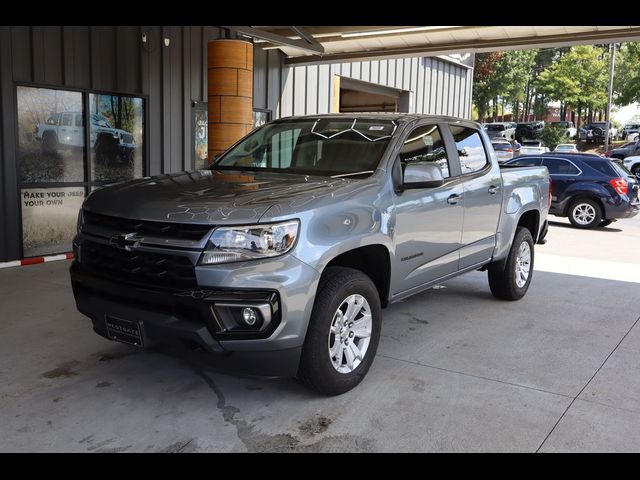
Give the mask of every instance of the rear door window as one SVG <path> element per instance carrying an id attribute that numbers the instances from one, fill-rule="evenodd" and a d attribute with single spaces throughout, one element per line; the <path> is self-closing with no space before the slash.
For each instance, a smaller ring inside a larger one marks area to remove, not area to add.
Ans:
<path id="1" fill-rule="evenodd" d="M 481 171 L 488 163 L 488 159 L 479 132 L 473 128 L 451 125 L 450 127 L 456 146 L 460 162 L 463 175 Z"/>
<path id="2" fill-rule="evenodd" d="M 583 161 L 592 168 L 605 175 L 610 176 L 615 176 L 615 172 L 614 168 L 610 165 L 608 161 L 588 160 Z"/>
<path id="3" fill-rule="evenodd" d="M 580 171 L 574 164 L 565 159 L 555 158 L 543 158 L 543 166 L 547 167 L 551 175 L 579 175 Z"/>

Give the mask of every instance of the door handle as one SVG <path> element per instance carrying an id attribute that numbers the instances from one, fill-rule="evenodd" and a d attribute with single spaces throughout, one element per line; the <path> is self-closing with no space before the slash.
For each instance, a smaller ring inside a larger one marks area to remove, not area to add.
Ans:
<path id="1" fill-rule="evenodd" d="M 462 199 L 462 195 L 455 194 L 451 194 L 447 199 L 447 203 L 453 205 L 457 204 L 458 201 Z"/>
<path id="2" fill-rule="evenodd" d="M 492 195 L 493 195 L 500 191 L 500 186 L 490 186 L 488 189 L 488 193 Z"/>

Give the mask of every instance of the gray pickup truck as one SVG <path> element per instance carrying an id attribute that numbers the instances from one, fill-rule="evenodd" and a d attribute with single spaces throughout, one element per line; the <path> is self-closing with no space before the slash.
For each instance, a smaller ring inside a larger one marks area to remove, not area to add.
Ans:
<path id="1" fill-rule="evenodd" d="M 550 195 L 549 173 L 545 167 L 499 167 L 488 137 L 477 123 L 456 118 L 400 114 L 346 114 L 281 119 L 261 126 L 230 148 L 207 170 L 169 174 L 111 185 L 89 194 L 80 213 L 70 273 L 77 309 L 92 319 L 94 330 L 104 337 L 142 347 L 173 340 L 217 354 L 220 365 L 246 373 L 274 376 L 297 376 L 304 384 L 328 396 L 344 392 L 359 384 L 373 362 L 380 337 L 383 307 L 470 270 L 488 270 L 489 287 L 496 298 L 515 301 L 525 295 L 533 276 L 534 244 L 545 242 Z"/>

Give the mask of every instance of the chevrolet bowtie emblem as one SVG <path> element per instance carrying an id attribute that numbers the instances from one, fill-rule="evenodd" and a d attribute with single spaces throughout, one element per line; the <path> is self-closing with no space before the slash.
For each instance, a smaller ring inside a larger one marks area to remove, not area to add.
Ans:
<path id="1" fill-rule="evenodd" d="M 128 234 L 123 234 L 114 236 L 110 238 L 110 244 L 120 249 L 128 251 L 132 251 L 137 248 L 144 239 L 140 237 L 138 237 L 136 233 L 130 233 Z"/>

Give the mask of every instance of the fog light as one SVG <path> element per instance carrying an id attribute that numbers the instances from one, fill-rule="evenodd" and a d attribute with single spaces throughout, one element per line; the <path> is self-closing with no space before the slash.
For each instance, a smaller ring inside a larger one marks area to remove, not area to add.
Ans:
<path id="1" fill-rule="evenodd" d="M 251 326 L 252 326 L 256 323 L 257 319 L 257 313 L 253 308 L 249 308 L 247 307 L 243 309 L 242 313 L 243 319 L 246 325 Z"/>

